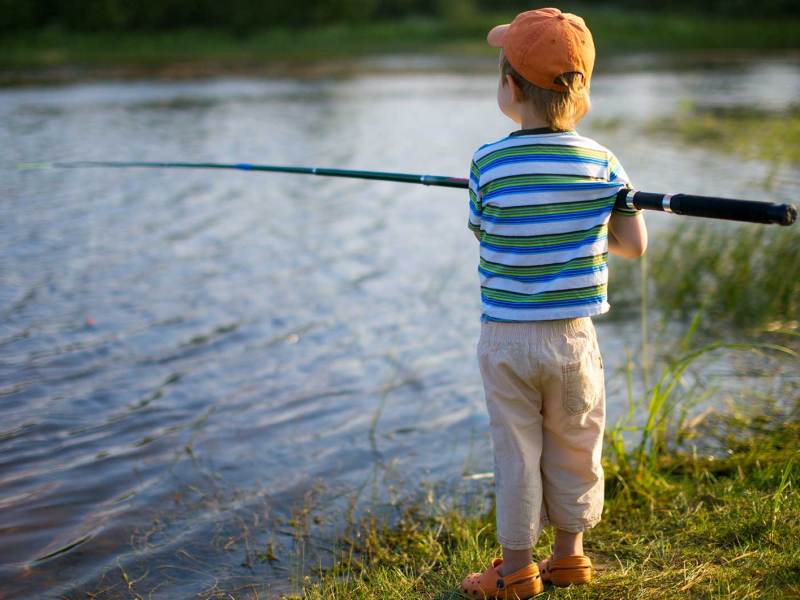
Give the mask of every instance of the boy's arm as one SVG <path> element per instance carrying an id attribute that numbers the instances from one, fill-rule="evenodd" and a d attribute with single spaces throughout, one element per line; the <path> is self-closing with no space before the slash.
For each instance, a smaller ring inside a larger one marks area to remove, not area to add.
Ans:
<path id="1" fill-rule="evenodd" d="M 642 211 L 631 215 L 614 211 L 611 216 L 608 227 L 608 246 L 609 252 L 628 258 L 634 258 L 641 257 L 646 251 L 648 240 L 647 230 Z"/>
<path id="2" fill-rule="evenodd" d="M 608 248 L 609 252 L 628 258 L 634 258 L 641 257 L 646 251 L 648 239 L 646 226 L 643 215 L 643 211 L 625 207 L 613 208 L 608 226 Z M 609 181 L 621 184 L 624 187 L 632 187 L 629 176 L 612 152 L 609 157 Z"/>

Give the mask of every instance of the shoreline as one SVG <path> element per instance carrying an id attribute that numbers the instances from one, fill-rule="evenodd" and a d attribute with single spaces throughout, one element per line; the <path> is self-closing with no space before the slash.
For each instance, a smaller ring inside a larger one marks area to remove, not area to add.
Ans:
<path id="1" fill-rule="evenodd" d="M 20 87 L 56 86 L 98 82 L 155 81 L 197 81 L 211 79 L 240 78 L 246 79 L 291 78 L 302 80 L 370 74 L 439 73 L 458 72 L 485 73 L 493 71 L 496 61 L 494 56 L 457 56 L 450 51 L 439 49 L 426 53 L 378 53 L 356 56 L 299 62 L 285 59 L 272 59 L 262 62 L 243 60 L 166 61 L 162 63 L 89 64 L 75 63 L 25 68 L 0 66 L 0 89 L 12 89 Z M 610 56 L 596 69 L 596 73 L 669 69 L 714 65 L 723 68 L 754 60 L 800 61 L 800 50 L 753 50 L 730 49 L 710 51 L 697 50 L 674 52 L 633 52 Z"/>

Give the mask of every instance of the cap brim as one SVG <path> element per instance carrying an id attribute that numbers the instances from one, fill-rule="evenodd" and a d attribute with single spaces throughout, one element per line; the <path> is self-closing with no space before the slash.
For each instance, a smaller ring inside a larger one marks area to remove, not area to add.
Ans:
<path id="1" fill-rule="evenodd" d="M 487 35 L 487 41 L 491 47 L 502 48 L 503 44 L 503 40 L 504 36 L 510 25 L 511 24 L 503 24 L 494 27 Z"/>

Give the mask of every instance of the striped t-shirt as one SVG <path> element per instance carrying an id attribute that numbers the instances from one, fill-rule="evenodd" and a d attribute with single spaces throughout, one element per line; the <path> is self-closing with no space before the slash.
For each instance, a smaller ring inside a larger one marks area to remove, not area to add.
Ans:
<path id="1" fill-rule="evenodd" d="M 480 233 L 480 275 L 483 319 L 497 321 L 536 321 L 597 315 L 608 311 L 607 290 L 607 228 L 612 211 L 634 215 L 639 211 L 614 208 L 615 196 L 621 188 L 631 186 L 626 173 L 611 151 L 596 142 L 573 131 L 559 132 L 548 129 L 518 130 L 504 139 L 482 146 L 475 152 L 471 165 L 469 184 L 470 207 L 469 228 Z"/>

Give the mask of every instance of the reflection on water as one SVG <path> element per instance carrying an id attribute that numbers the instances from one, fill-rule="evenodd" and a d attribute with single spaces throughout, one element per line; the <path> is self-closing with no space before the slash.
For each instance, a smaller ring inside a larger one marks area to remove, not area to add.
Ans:
<path id="1" fill-rule="evenodd" d="M 466 200 L 456 191 L 398 184 L 241 173 L 149 171 L 5 171 L 0 180 L 0 576 L 4 597 L 79 596 L 81 590 L 123 594 L 126 577 L 157 597 L 181 597 L 223 589 L 286 590 L 289 572 L 303 562 L 292 550 L 296 534 L 308 532 L 305 554 L 319 560 L 349 514 L 420 494 L 429 485 L 455 486 L 462 473 L 492 469 L 480 381 L 473 354 L 478 331 L 477 249 L 466 227 Z M 511 130 L 494 106 L 494 74 L 399 71 L 310 81 L 225 79 L 190 83 L 138 82 L 0 91 L 1 163 L 56 159 L 185 160 L 293 164 L 464 175 L 474 148 Z M 593 112 L 581 130 L 614 148 L 640 188 L 749 197 L 770 169 L 759 162 L 741 163 L 701 150 L 648 140 L 635 129 L 644 120 L 673 113 L 683 102 L 785 106 L 799 96 L 800 67 L 773 59 L 726 69 L 637 71 L 596 77 Z M 623 363 L 624 348 L 637 346 L 636 324 L 602 319 L 598 326 L 610 374 Z M 787 167 L 774 176 L 776 198 L 796 197 L 800 184 Z M 613 376 L 608 381 L 611 420 L 622 411 L 624 382 Z M 658 214 L 650 219 L 657 230 L 674 222 Z"/>

